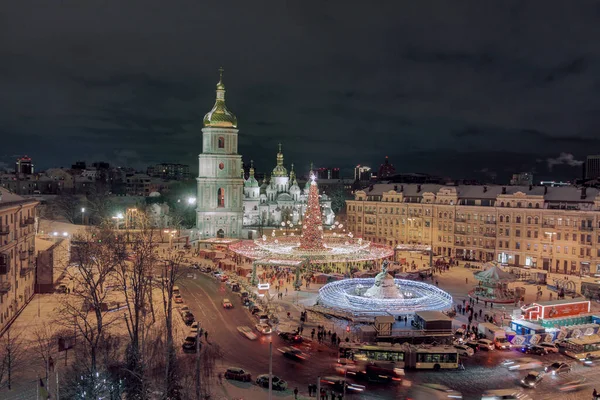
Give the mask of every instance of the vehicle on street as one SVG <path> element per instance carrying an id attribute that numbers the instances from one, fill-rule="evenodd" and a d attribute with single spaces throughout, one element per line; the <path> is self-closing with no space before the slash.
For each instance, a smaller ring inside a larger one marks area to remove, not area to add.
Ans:
<path id="1" fill-rule="evenodd" d="M 491 351 L 495 349 L 495 345 L 494 344 L 491 340 L 487 339 L 481 339 L 477 340 L 477 342 L 478 346 L 479 344 L 481 350 L 484 350 Z"/>
<path id="2" fill-rule="evenodd" d="M 228 309 L 234 308 L 233 307 L 233 305 L 229 299 L 225 298 L 222 302 L 223 308 Z"/>
<path id="3" fill-rule="evenodd" d="M 255 315 L 261 312 L 262 311 L 258 306 L 254 305 L 255 306 L 251 306 L 249 309 L 251 313 L 251 314 Z"/>
<path id="4" fill-rule="evenodd" d="M 231 286 L 231 290 L 234 292 L 239 292 L 240 290 L 240 285 L 237 283 L 233 283 Z"/>
<path id="5" fill-rule="evenodd" d="M 326 377 L 322 377 L 320 381 L 322 387 L 339 392 L 344 392 L 344 388 L 347 393 L 357 392 L 355 393 L 365 392 L 365 386 L 356 384 L 351 382 L 348 382 L 345 378 L 333 376 L 328 376 Z"/>
<path id="6" fill-rule="evenodd" d="M 236 367 L 229 367 L 224 374 L 224 378 L 234 380 L 245 382 L 251 382 L 252 378 L 250 373 L 246 372 L 244 369 Z"/>
<path id="7" fill-rule="evenodd" d="M 196 353 L 197 343 L 197 339 L 196 335 L 190 335 L 185 338 L 183 345 L 182 343 L 182 348 L 185 353 Z"/>
<path id="8" fill-rule="evenodd" d="M 438 400 L 459 399 L 463 398 L 462 394 L 446 386 L 437 384 L 427 383 L 417 385 L 413 385 L 409 391 L 408 398 L 414 400 Z"/>
<path id="9" fill-rule="evenodd" d="M 544 355 L 548 354 L 547 350 L 545 348 L 538 345 L 528 345 L 526 346 L 521 348 L 521 351 L 526 354 L 540 355 Z"/>
<path id="10" fill-rule="evenodd" d="M 200 268 L 198 264 L 192 264 L 191 267 L 193 269 L 198 270 Z"/>
<path id="11" fill-rule="evenodd" d="M 255 325 L 255 329 L 264 335 L 267 335 L 272 333 L 272 328 L 270 325 L 262 323 L 260 323 Z"/>
<path id="12" fill-rule="evenodd" d="M 531 400 L 531 397 L 525 393 L 521 390 L 509 389 L 501 389 L 497 390 L 491 390 L 487 391 L 482 395 L 481 400 Z"/>
<path id="13" fill-rule="evenodd" d="M 190 327 L 190 332 L 196 334 L 198 331 L 199 326 L 199 322 L 195 321 L 197 322 L 193 322 Z"/>
<path id="14" fill-rule="evenodd" d="M 172 290 L 174 295 L 178 295 L 180 294 L 180 290 L 178 286 L 174 285 Z"/>
<path id="15" fill-rule="evenodd" d="M 521 358 L 519 359 L 513 359 L 504 361 L 502 364 L 510 370 L 523 370 L 541 368 L 542 366 L 542 362 L 538 360 L 531 358 Z"/>
<path id="16" fill-rule="evenodd" d="M 182 314 L 186 312 L 187 312 L 191 311 L 189 310 L 189 306 L 185 305 L 187 304 L 181 304 L 183 305 L 179 306 L 179 312 Z"/>
<path id="17" fill-rule="evenodd" d="M 304 341 L 303 340 L 302 336 L 301 336 L 295 332 L 279 332 L 278 335 L 284 340 L 290 343 L 301 343 Z"/>
<path id="18" fill-rule="evenodd" d="M 175 303 L 181 304 L 183 303 L 183 299 L 181 295 L 177 294 L 173 296 Z"/>
<path id="19" fill-rule="evenodd" d="M 466 342 L 462 342 L 462 344 L 469 347 L 473 349 L 476 354 L 480 349 L 480 345 L 477 342 L 473 341 L 464 341 Z"/>
<path id="20" fill-rule="evenodd" d="M 277 375 L 272 375 L 271 378 L 272 385 L 272 389 L 280 391 L 286 390 L 287 386 L 287 382 L 281 379 Z M 262 374 L 257 377 L 256 382 L 257 385 L 264 388 L 268 388 L 269 384 L 269 374 Z"/>
<path id="21" fill-rule="evenodd" d="M 238 332 L 250 340 L 255 340 L 257 339 L 257 335 L 253 332 L 251 328 L 247 326 L 238 326 L 237 328 Z"/>
<path id="22" fill-rule="evenodd" d="M 182 314 L 182 318 L 183 318 L 185 324 L 189 326 L 193 323 L 195 322 L 195 318 L 193 314 L 189 311 L 187 311 Z"/>
<path id="23" fill-rule="evenodd" d="M 544 371 L 553 375 L 557 375 L 571 372 L 571 365 L 563 362 L 555 362 L 545 367 Z"/>
<path id="24" fill-rule="evenodd" d="M 570 392 L 574 392 L 590 388 L 591 385 L 588 381 L 587 383 L 585 378 L 580 379 L 572 381 L 561 384 L 558 388 L 560 392 L 566 393 Z"/>
<path id="25" fill-rule="evenodd" d="M 559 352 L 559 348 L 558 345 L 551 343 L 546 342 L 538 344 L 538 346 L 543 347 L 549 353 L 557 353 Z"/>
<path id="26" fill-rule="evenodd" d="M 524 387 L 529 388 L 535 388 L 543 379 L 543 375 L 539 372 L 535 371 L 531 371 L 521 380 L 521 383 Z"/>
<path id="27" fill-rule="evenodd" d="M 307 359 L 308 355 L 300 350 L 292 347 L 283 347 L 276 349 L 280 352 L 286 357 L 289 358 L 299 361 L 303 361 Z"/>
<path id="28" fill-rule="evenodd" d="M 478 324 L 478 332 L 486 338 L 493 342 L 494 346 L 498 349 L 510 349 L 511 346 L 506 337 L 506 331 L 502 328 L 488 322 L 483 322 Z"/>
<path id="29" fill-rule="evenodd" d="M 229 279 L 227 275 L 221 275 L 220 274 L 219 279 L 221 282 L 225 282 Z"/>
<path id="30" fill-rule="evenodd" d="M 454 345 L 454 348 L 456 348 L 459 355 L 462 356 L 466 356 L 470 357 L 474 355 L 474 351 L 471 347 L 464 345 Z"/>
<path id="31" fill-rule="evenodd" d="M 56 287 L 55 292 L 55 293 L 59 293 L 63 294 L 67 293 L 67 286 L 64 284 L 60 284 Z"/>

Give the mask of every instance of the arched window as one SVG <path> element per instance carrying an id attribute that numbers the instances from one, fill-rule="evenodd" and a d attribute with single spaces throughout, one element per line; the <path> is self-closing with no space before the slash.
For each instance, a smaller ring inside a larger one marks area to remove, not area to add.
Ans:
<path id="1" fill-rule="evenodd" d="M 532 222 L 532 218 L 531 217 L 527 217 L 527 224 L 531 224 Z"/>
<path id="2" fill-rule="evenodd" d="M 218 140 L 218 148 L 224 148 L 225 146 L 225 142 L 224 137 L 219 137 Z"/>
<path id="3" fill-rule="evenodd" d="M 504 202 L 501 202 L 500 206 L 503 207 L 505 206 Z"/>
<path id="4" fill-rule="evenodd" d="M 521 208 L 522 205 L 521 202 L 517 202 L 517 206 L 516 204 L 517 208 Z"/>
<path id="5" fill-rule="evenodd" d="M 516 218 L 516 223 L 521 223 L 521 218 L 522 217 L 518 216 Z"/>
<path id="6" fill-rule="evenodd" d="M 530 203 L 532 202 L 528 203 L 528 208 L 532 208 L 532 203 Z"/>
<path id="7" fill-rule="evenodd" d="M 535 206 L 535 208 L 539 208 L 539 203 L 536 203 Z"/>
<path id="8" fill-rule="evenodd" d="M 536 225 L 539 224 L 539 218 L 537 217 L 536 216 L 534 220 Z"/>
<path id="9" fill-rule="evenodd" d="M 504 222 L 504 217 L 501 215 L 499 218 L 500 222 Z"/>
<path id="10" fill-rule="evenodd" d="M 506 216 L 506 223 L 510 223 L 510 216 Z"/>
<path id="11" fill-rule="evenodd" d="M 220 207 L 225 207 L 225 191 L 223 188 L 219 188 L 218 191 L 217 195 L 218 197 L 218 202 L 217 206 Z"/>

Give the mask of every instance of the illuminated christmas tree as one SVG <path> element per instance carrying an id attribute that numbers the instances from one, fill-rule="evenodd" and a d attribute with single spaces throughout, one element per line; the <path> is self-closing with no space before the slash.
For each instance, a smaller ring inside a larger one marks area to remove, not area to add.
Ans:
<path id="1" fill-rule="evenodd" d="M 320 207 L 319 200 L 318 188 L 316 183 L 314 174 L 311 173 L 311 181 L 309 191 L 306 211 L 304 216 L 302 236 L 300 242 L 300 248 L 310 250 L 317 250 L 324 249 L 323 242 L 323 233 L 321 209 Z"/>

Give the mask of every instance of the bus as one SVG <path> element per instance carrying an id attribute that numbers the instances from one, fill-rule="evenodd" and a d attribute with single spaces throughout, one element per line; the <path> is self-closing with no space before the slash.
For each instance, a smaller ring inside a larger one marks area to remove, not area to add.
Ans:
<path id="1" fill-rule="evenodd" d="M 420 369 L 457 369 L 459 366 L 459 356 L 456 348 L 452 346 L 436 346 L 424 345 L 416 346 L 407 344 L 397 345 L 390 345 L 384 344 L 372 345 L 349 343 L 340 343 L 339 360 L 340 364 L 367 363 L 398 372 L 398 370 L 407 368 Z"/>
<path id="2" fill-rule="evenodd" d="M 596 335 L 583 336 L 579 338 L 574 338 L 568 339 L 561 344 L 563 348 L 564 354 L 576 359 L 581 360 L 589 357 L 594 358 L 600 358 L 600 336 L 596 334 Z"/>

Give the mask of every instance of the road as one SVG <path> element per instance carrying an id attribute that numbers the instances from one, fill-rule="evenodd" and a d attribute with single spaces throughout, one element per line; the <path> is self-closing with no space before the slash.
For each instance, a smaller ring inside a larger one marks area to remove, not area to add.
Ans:
<path id="1" fill-rule="evenodd" d="M 235 293 L 230 292 L 226 285 L 205 274 L 196 272 L 196 279 L 188 278 L 182 279 L 179 284 L 183 298 L 202 325 L 209 333 L 209 343 L 218 343 L 224 351 L 224 366 L 240 366 L 252 373 L 253 377 L 268 372 L 268 339 L 259 336 L 259 340 L 251 341 L 240 335 L 236 328 L 241 325 L 254 326 L 256 321 L 241 304 L 239 296 Z M 527 372 L 509 371 L 500 364 L 506 359 L 524 357 L 519 351 L 505 351 L 479 352 L 471 358 L 463 358 L 466 371 L 407 371 L 405 380 L 415 383 L 439 383 L 462 392 L 466 399 L 479 399 L 482 392 L 489 389 L 519 388 L 519 381 Z M 301 392 L 306 393 L 308 383 L 315 382 L 317 376 L 335 375 L 334 365 L 337 355 L 331 349 L 318 345 L 309 350 L 312 358 L 302 363 L 285 358 L 275 349 L 287 345 L 278 337 L 273 334 L 273 373 L 288 381 L 290 390 L 297 386 Z M 535 389 L 528 390 L 534 399 L 550 399 L 556 397 L 560 383 L 585 377 L 590 386 L 584 391 L 566 394 L 560 393 L 561 400 L 590 399 L 593 388 L 600 388 L 600 367 L 586 367 L 560 354 L 551 354 L 546 356 L 526 356 L 540 359 L 546 365 L 556 361 L 566 361 L 574 364 L 573 372 L 561 377 L 546 376 L 540 385 Z M 401 384 L 367 384 L 367 390 L 364 394 L 351 396 L 355 399 L 406 399 L 407 387 Z M 229 298 L 234 305 L 234 309 L 224 309 L 221 304 L 222 298 Z"/>

